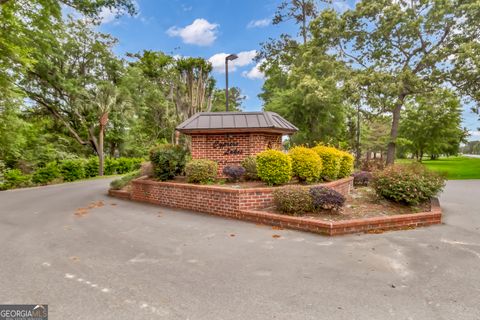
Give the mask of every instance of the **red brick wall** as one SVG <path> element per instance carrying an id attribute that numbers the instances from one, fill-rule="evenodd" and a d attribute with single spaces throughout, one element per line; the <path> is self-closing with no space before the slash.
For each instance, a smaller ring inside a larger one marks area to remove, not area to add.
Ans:
<path id="1" fill-rule="evenodd" d="M 441 223 L 442 213 L 438 200 L 433 198 L 431 211 L 420 213 L 342 221 L 335 221 L 331 222 L 306 218 L 276 214 L 258 210 L 269 207 L 273 205 L 272 188 L 232 189 L 222 187 L 174 183 L 170 182 L 160 182 L 140 179 L 132 181 L 131 199 L 144 202 L 148 202 L 160 205 L 208 213 L 243 220 L 305 231 L 330 235 L 338 235 L 351 233 L 392 230 L 432 225 Z M 321 185 L 329 187 L 345 195 L 353 188 L 353 178 L 350 177 Z M 126 195 L 109 192 L 113 196 L 123 197 Z"/>
<path id="2" fill-rule="evenodd" d="M 255 155 L 262 151 L 270 148 L 275 149 L 281 149 L 281 134 L 247 133 L 245 134 L 202 135 L 192 135 L 191 139 L 191 151 L 193 159 L 209 159 L 217 162 L 219 166 L 219 175 L 222 175 L 223 167 L 227 165 L 239 165 L 243 159 L 250 155 Z"/>
<path id="3" fill-rule="evenodd" d="M 139 201 L 148 202 L 165 206 L 216 214 L 219 215 L 237 217 L 240 212 L 246 210 L 253 210 L 266 208 L 273 205 L 273 197 L 272 193 L 275 188 L 264 188 L 234 189 L 216 186 L 197 185 L 168 182 L 161 182 L 141 179 L 132 181 L 131 199 Z M 330 187 L 345 195 L 348 194 L 353 186 L 353 178 L 350 177 L 321 185 Z"/>

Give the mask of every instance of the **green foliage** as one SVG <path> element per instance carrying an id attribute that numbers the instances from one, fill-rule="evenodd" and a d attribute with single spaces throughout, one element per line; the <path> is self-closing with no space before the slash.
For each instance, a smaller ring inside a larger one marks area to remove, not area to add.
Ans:
<path id="1" fill-rule="evenodd" d="M 85 163 L 84 170 L 85 168 L 85 177 L 89 178 L 98 176 L 99 172 L 99 161 L 98 157 L 90 157 Z M 109 175 L 105 172 L 108 170 L 104 169 L 104 173 L 107 175 Z"/>
<path id="2" fill-rule="evenodd" d="M 478 0 L 428 1 L 377 1 L 366 0 L 358 2 L 354 9 L 339 13 L 329 8 L 322 10 L 311 24 L 312 44 L 320 46 L 327 52 L 355 70 L 352 80 L 353 87 L 359 90 L 359 102 L 364 101 L 373 109 L 383 112 L 390 111 L 393 118 L 387 156 L 387 163 L 393 164 L 395 153 L 398 125 L 405 103 L 426 92 L 431 92 L 433 88 L 444 87 L 452 85 L 457 87 L 457 92 L 470 96 L 477 104 L 480 100 L 478 81 L 479 71 L 479 55 L 478 36 L 475 31 L 478 20 Z"/>
<path id="3" fill-rule="evenodd" d="M 116 158 L 105 158 L 104 162 L 104 175 L 113 175 L 117 173 L 118 162 Z"/>
<path id="4" fill-rule="evenodd" d="M 339 174 L 341 157 L 340 152 L 338 149 L 321 145 L 316 146 L 312 149 L 319 155 L 322 160 L 322 164 L 323 166 L 321 175 L 323 179 L 328 180 L 335 180 Z"/>
<path id="5" fill-rule="evenodd" d="M 118 179 L 113 180 L 110 184 L 111 189 L 118 190 L 122 189 L 123 188 L 131 181 L 139 177 L 140 177 L 140 170 L 136 170 L 129 173 Z"/>
<path id="6" fill-rule="evenodd" d="M 245 178 L 248 180 L 258 180 L 256 156 L 248 156 L 242 161 L 241 165 L 245 170 Z"/>
<path id="7" fill-rule="evenodd" d="M 85 178 L 85 168 L 84 170 L 85 160 L 83 159 L 70 159 L 68 160 L 63 160 L 60 164 L 60 171 L 65 182 L 66 181 L 73 181 L 83 179 Z"/>
<path id="8" fill-rule="evenodd" d="M 242 94 L 240 88 L 236 87 L 231 87 L 228 92 L 229 94 L 229 111 L 234 112 L 238 112 L 242 111 L 242 104 L 246 97 L 246 96 Z M 225 89 L 216 89 L 213 94 L 212 107 L 211 112 L 224 112 L 226 109 L 226 96 Z"/>
<path id="9" fill-rule="evenodd" d="M 312 183 L 318 181 L 320 177 L 322 170 L 322 161 L 320 157 L 316 152 L 311 149 L 301 146 L 297 146 L 289 150 L 289 155 L 292 161 L 292 171 L 293 175 L 297 177 L 300 181 L 304 181 L 308 183 Z"/>
<path id="10" fill-rule="evenodd" d="M 4 174 L 4 180 L 3 184 L 0 184 L 0 189 L 4 190 L 9 189 L 16 188 L 29 187 L 31 184 L 31 177 L 32 176 L 23 174 L 21 170 L 17 169 L 7 169 Z"/>
<path id="11" fill-rule="evenodd" d="M 310 195 L 309 191 L 307 187 L 299 186 L 291 185 L 293 186 L 287 186 L 273 190 L 273 194 L 274 202 L 278 210 L 279 210 L 283 213 L 288 214 L 298 215 L 307 212 L 313 211 L 312 199 Z"/>
<path id="12" fill-rule="evenodd" d="M 47 184 L 57 179 L 61 178 L 61 174 L 60 169 L 57 163 L 55 162 L 50 162 L 44 167 L 39 168 L 35 170 L 34 174 L 32 176 L 32 182 L 36 184 Z"/>
<path id="13" fill-rule="evenodd" d="M 396 164 L 388 167 L 385 170 L 374 173 L 373 180 L 373 185 L 378 195 L 393 201 L 410 205 L 415 205 L 428 200 L 439 193 L 443 189 L 445 182 L 443 177 L 439 174 L 427 169 L 423 165 L 416 163 L 417 164 L 400 165 Z"/>
<path id="14" fill-rule="evenodd" d="M 354 157 L 349 153 L 344 151 L 340 151 L 340 156 L 341 156 L 340 160 L 339 171 L 337 178 L 342 178 L 350 176 L 353 172 L 354 167 Z"/>
<path id="15" fill-rule="evenodd" d="M 195 159 L 188 162 L 185 167 L 185 170 L 187 181 L 191 183 L 199 183 L 206 184 L 214 181 L 217 177 L 218 164 L 214 161 L 203 159 Z"/>
<path id="16" fill-rule="evenodd" d="M 341 140 L 344 127 L 347 107 L 344 103 L 343 91 L 337 85 L 342 82 L 341 66 L 333 59 L 325 57 L 323 53 L 313 47 L 309 47 L 299 52 L 295 52 L 289 61 L 291 65 L 288 69 L 277 67 L 275 62 L 271 61 L 266 71 L 267 78 L 263 88 L 264 92 L 261 96 L 265 103 L 265 110 L 277 112 L 299 128 L 299 132 L 292 137 L 292 141 L 298 144 L 311 144 L 316 141 L 333 142 Z"/>
<path id="17" fill-rule="evenodd" d="M 136 170 L 140 169 L 141 164 L 144 160 L 141 158 L 131 158 L 121 157 L 117 159 L 117 174 L 122 174 Z"/>
<path id="18" fill-rule="evenodd" d="M 258 175 L 261 180 L 269 185 L 279 185 L 284 184 L 290 181 L 292 176 L 292 162 L 289 156 L 281 151 L 275 150 L 265 150 L 257 155 L 256 159 L 257 163 L 257 171 Z"/>
<path id="19" fill-rule="evenodd" d="M 0 186 L 3 182 L 4 178 L 4 174 L 6 170 L 6 168 L 5 164 L 1 159 L 0 162 Z"/>
<path id="20" fill-rule="evenodd" d="M 459 99 L 455 96 L 453 92 L 446 90 L 438 90 L 433 93 L 418 97 L 413 101 L 407 104 L 400 126 L 400 137 L 407 139 L 403 148 L 415 155 L 421 160 L 426 153 L 433 159 L 438 158 L 439 155 L 456 155 L 459 150 L 460 143 L 465 142 L 465 138 L 467 134 L 462 127 L 462 110 Z"/>
<path id="21" fill-rule="evenodd" d="M 173 178 L 177 175 L 179 175 L 183 173 L 187 159 L 187 152 L 182 146 L 178 145 L 167 144 L 163 144 L 155 147 L 150 150 L 150 160 L 153 166 L 154 174 L 156 178 L 165 181 Z"/>
<path id="22" fill-rule="evenodd" d="M 133 159 L 129 158 L 118 158 L 117 161 L 117 174 L 123 174 L 132 171 L 134 166 Z"/>

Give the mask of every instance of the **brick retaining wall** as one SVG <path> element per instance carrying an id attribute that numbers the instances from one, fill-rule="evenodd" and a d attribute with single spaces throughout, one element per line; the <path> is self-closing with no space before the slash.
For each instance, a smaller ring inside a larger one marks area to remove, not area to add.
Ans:
<path id="1" fill-rule="evenodd" d="M 441 223 L 442 212 L 437 198 L 432 199 L 431 210 L 427 212 L 370 218 L 330 222 L 308 218 L 291 216 L 267 212 L 260 210 L 273 206 L 273 197 L 272 193 L 275 188 L 267 187 L 261 188 L 235 189 L 217 186 L 196 185 L 183 183 L 161 182 L 143 179 L 132 180 L 132 188 L 130 193 L 123 191 L 110 190 L 109 194 L 116 197 L 127 198 L 138 201 L 201 212 L 237 219 L 286 228 L 329 235 L 337 235 L 364 232 L 373 232 L 426 226 Z M 353 178 L 350 177 L 319 185 L 330 187 L 346 196 L 353 187 Z"/>
<path id="2" fill-rule="evenodd" d="M 437 197 L 431 200 L 431 210 L 427 212 L 389 216 L 337 221 L 330 222 L 300 217 L 282 215 L 268 212 L 251 210 L 241 212 L 238 218 L 244 220 L 270 225 L 333 236 L 338 235 L 366 232 L 381 232 L 389 230 L 397 230 L 428 226 L 441 223 L 442 215 L 442 211 Z"/>
<path id="3" fill-rule="evenodd" d="M 257 210 L 273 206 L 273 187 L 239 189 L 235 189 L 217 186 L 197 185 L 184 183 L 164 182 L 142 179 L 132 181 L 132 190 L 130 196 L 132 200 L 147 202 L 164 206 L 216 214 L 224 216 L 235 216 L 240 212 L 246 210 Z M 350 177 L 327 183 L 319 184 L 336 190 L 346 196 L 353 187 L 353 178 Z"/>

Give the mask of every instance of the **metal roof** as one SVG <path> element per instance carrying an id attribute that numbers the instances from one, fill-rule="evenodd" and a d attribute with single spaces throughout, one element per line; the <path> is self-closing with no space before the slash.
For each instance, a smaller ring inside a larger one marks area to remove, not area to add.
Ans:
<path id="1" fill-rule="evenodd" d="M 201 112 L 194 115 L 175 128 L 182 133 L 208 133 L 241 132 L 269 132 L 285 134 L 291 134 L 299 130 L 296 127 L 276 113 L 272 112 Z"/>

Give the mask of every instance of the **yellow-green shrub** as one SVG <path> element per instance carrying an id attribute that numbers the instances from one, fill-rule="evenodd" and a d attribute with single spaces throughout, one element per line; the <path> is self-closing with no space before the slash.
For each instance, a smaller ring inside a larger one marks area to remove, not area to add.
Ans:
<path id="1" fill-rule="evenodd" d="M 286 154 L 280 151 L 276 150 L 265 150 L 257 155 L 257 165 L 256 163 L 258 177 L 263 181 L 269 185 L 278 185 L 286 183 L 290 181 L 292 173 L 292 163 L 290 157 Z"/>
<path id="2" fill-rule="evenodd" d="M 306 181 L 307 183 L 311 183 L 319 180 L 321 175 L 322 167 L 322 161 L 319 155 L 314 151 L 306 147 L 298 146 L 291 149 L 290 148 L 289 155 L 292 161 L 292 171 L 293 175 L 297 177 L 301 181 Z"/>
<path id="3" fill-rule="evenodd" d="M 338 178 L 342 178 L 350 176 L 353 172 L 354 158 L 350 153 L 343 151 L 341 151 L 340 167 L 339 170 Z"/>
<path id="4" fill-rule="evenodd" d="M 341 155 L 340 150 L 333 147 L 323 146 L 324 145 L 319 145 L 313 148 L 313 149 L 320 157 L 322 161 L 322 169 L 321 178 L 328 180 L 335 180 L 339 174 L 340 166 Z"/>

